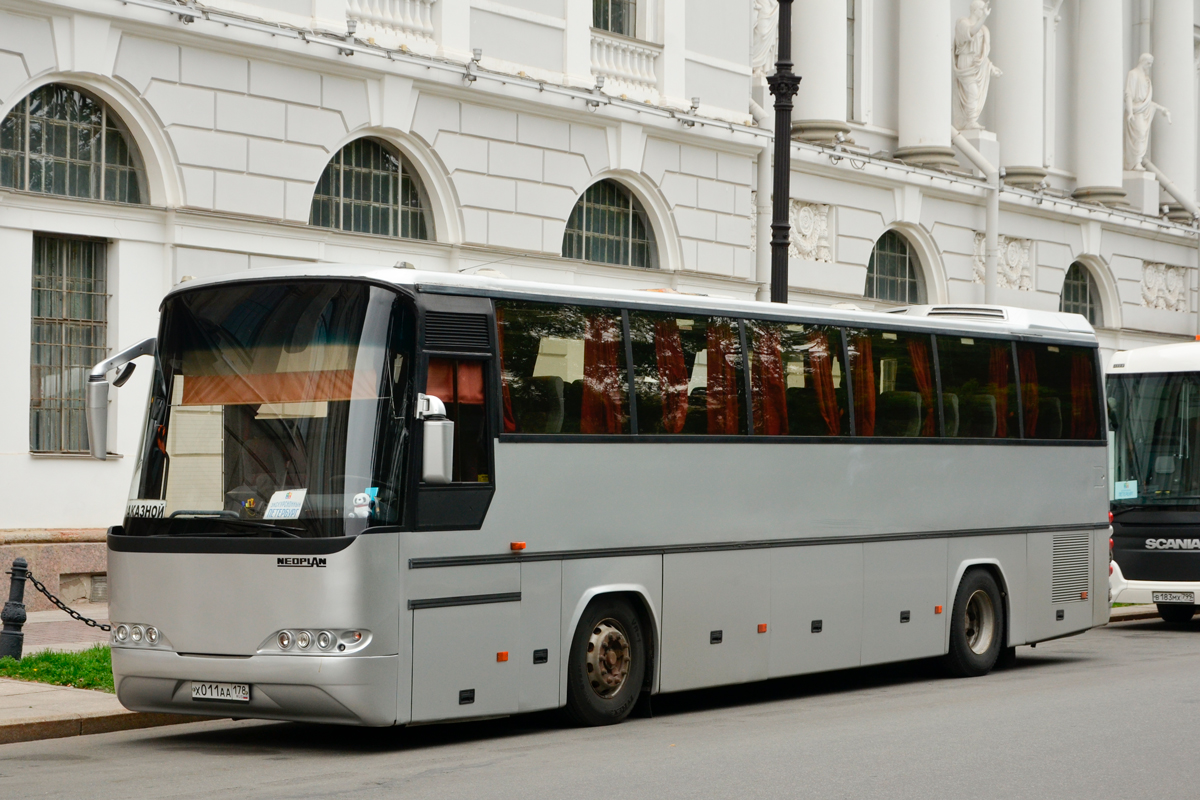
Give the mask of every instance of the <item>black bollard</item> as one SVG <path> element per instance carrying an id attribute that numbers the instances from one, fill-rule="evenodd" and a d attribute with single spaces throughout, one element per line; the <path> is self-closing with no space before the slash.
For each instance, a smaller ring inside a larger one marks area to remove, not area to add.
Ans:
<path id="1" fill-rule="evenodd" d="M 26 558 L 19 557 L 14 560 L 10 574 L 11 578 L 9 597 L 0 614 L 0 619 L 3 623 L 3 628 L 0 632 L 0 658 L 9 657 L 19 661 L 22 657 L 23 635 L 22 628 L 27 619 L 23 599 L 28 570 Z"/>

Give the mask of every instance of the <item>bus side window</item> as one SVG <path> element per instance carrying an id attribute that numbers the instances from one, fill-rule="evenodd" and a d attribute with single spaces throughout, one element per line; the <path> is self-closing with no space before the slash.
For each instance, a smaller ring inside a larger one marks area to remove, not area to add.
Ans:
<path id="1" fill-rule="evenodd" d="M 1023 425 L 1025 439 L 1042 439 L 1094 440 L 1102 435 L 1098 418 L 1098 391 L 1096 368 L 1096 352 L 1093 348 L 1027 343 L 1017 343 L 1018 360 L 1024 416 Z"/>
<path id="2" fill-rule="evenodd" d="M 751 378 L 754 433 L 760 435 L 788 435 L 821 436 L 849 435 L 848 407 L 841 333 L 837 327 L 766 321 L 746 320 Z"/>
<path id="3" fill-rule="evenodd" d="M 942 399 L 946 437 L 1018 438 L 1020 434 L 1017 416 L 1016 384 L 1012 361 L 1012 342 L 1007 340 L 954 336 L 937 336 L 937 346 L 942 388 Z"/>
<path id="4" fill-rule="evenodd" d="M 499 301 L 496 312 L 501 356 L 503 431 L 509 433 L 610 435 L 629 433 L 628 376 L 620 311 L 605 308 Z"/>
<path id="5" fill-rule="evenodd" d="M 485 361 L 436 358 L 430 358 L 425 393 L 442 399 L 448 417 L 455 422 L 454 447 L 453 483 L 487 483 L 491 481 L 488 464 L 486 441 L 486 410 L 484 380 Z"/>
<path id="6" fill-rule="evenodd" d="M 903 437 L 932 437 L 938 435 L 938 420 L 930 335 L 917 333 L 864 330 L 850 330 L 848 342 L 856 432 L 857 436 Z"/>

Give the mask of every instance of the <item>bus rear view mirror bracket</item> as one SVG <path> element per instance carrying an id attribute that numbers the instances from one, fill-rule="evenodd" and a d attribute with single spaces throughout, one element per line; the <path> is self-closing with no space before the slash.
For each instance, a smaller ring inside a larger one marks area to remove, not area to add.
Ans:
<path id="1" fill-rule="evenodd" d="M 86 425 L 88 434 L 90 453 L 92 457 L 101 460 L 107 460 L 107 435 L 109 383 L 106 376 L 109 371 L 125 366 L 137 358 L 145 355 L 154 356 L 156 352 L 156 338 L 148 338 L 95 365 L 90 372 L 87 387 Z M 113 384 L 119 388 L 128 380 L 132 373 L 131 367 L 119 374 Z"/>
<path id="2" fill-rule="evenodd" d="M 416 417 L 424 422 L 422 481 L 428 484 L 447 484 L 451 482 L 453 473 L 454 422 L 447 418 L 444 404 L 438 397 L 419 393 L 417 398 Z"/>

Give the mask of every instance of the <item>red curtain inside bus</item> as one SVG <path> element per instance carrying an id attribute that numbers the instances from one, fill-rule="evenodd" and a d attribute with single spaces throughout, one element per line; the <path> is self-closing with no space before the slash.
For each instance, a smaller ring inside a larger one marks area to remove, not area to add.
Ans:
<path id="1" fill-rule="evenodd" d="M 289 403 L 373 399 L 378 397 L 377 378 L 366 373 L 357 376 L 353 369 L 220 375 L 188 375 L 183 378 L 182 405 L 234 405 L 276 403 Z"/>
<path id="2" fill-rule="evenodd" d="M 622 387 L 622 361 L 621 357 L 622 337 L 620 321 L 611 314 L 603 311 L 587 315 L 584 345 L 584 381 L 580 427 L 582 434 L 615 434 L 625 432 L 625 399 Z"/>
<path id="3" fill-rule="evenodd" d="M 655 354 L 662 405 L 662 426 L 665 433 L 679 434 L 684 430 L 688 409 L 688 377 L 685 356 L 678 324 L 675 319 L 661 319 L 655 322 Z"/>
<path id="4" fill-rule="evenodd" d="M 1008 394 L 1011 357 L 1011 345 L 1005 343 L 1000 345 L 993 345 L 990 349 L 989 376 L 996 401 L 997 417 L 996 438 L 1006 438 L 1008 434 Z"/>
<path id="5" fill-rule="evenodd" d="M 1071 439 L 1096 439 L 1098 431 L 1095 392 L 1094 359 L 1090 351 L 1077 352 L 1072 355 L 1070 375 L 1071 421 Z"/>
<path id="6" fill-rule="evenodd" d="M 731 324 L 710 319 L 706 329 L 707 361 L 707 426 L 709 435 L 737 435 L 739 431 L 739 410 L 736 367 L 740 348 L 736 332 Z"/>
<path id="7" fill-rule="evenodd" d="M 876 401 L 875 374 L 870 333 L 865 333 L 854 337 L 854 349 L 851 354 L 856 435 L 861 436 L 874 436 Z"/>
<path id="8" fill-rule="evenodd" d="M 907 343 L 909 352 L 912 362 L 914 376 L 925 412 L 925 417 L 922 427 L 921 436 L 934 436 L 936 432 L 936 418 L 934 404 L 934 383 L 928 341 L 924 339 L 912 338 Z"/>
<path id="9" fill-rule="evenodd" d="M 830 351 L 829 335 L 820 331 L 815 331 L 808 337 L 812 346 L 808 351 L 808 358 L 814 383 L 815 392 L 821 416 L 827 427 L 830 435 L 839 435 L 841 431 L 841 411 L 838 405 L 833 378 L 833 355 Z"/>
<path id="10" fill-rule="evenodd" d="M 752 350 L 754 356 L 751 375 L 755 433 L 762 435 L 785 435 L 789 433 L 786 391 L 786 380 L 782 352 L 781 335 L 777 325 L 762 325 L 753 336 Z"/>
<path id="11" fill-rule="evenodd" d="M 469 405 L 483 405 L 484 399 L 483 361 L 456 361 L 445 359 L 430 359 L 425 393 L 440 398 L 448 408 L 453 403 Z"/>

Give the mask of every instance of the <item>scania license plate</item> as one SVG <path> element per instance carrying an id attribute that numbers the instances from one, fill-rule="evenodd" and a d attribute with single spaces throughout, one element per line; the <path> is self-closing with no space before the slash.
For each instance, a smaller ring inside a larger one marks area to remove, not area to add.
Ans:
<path id="1" fill-rule="evenodd" d="M 250 685 L 238 683 L 194 682 L 191 685 L 192 700 L 197 701 L 217 701 L 246 703 L 250 702 Z"/>
<path id="2" fill-rule="evenodd" d="M 1152 602 L 1168 604 L 1172 603 L 1185 604 L 1194 604 L 1195 600 L 1195 596 L 1194 592 L 1152 592 Z"/>

